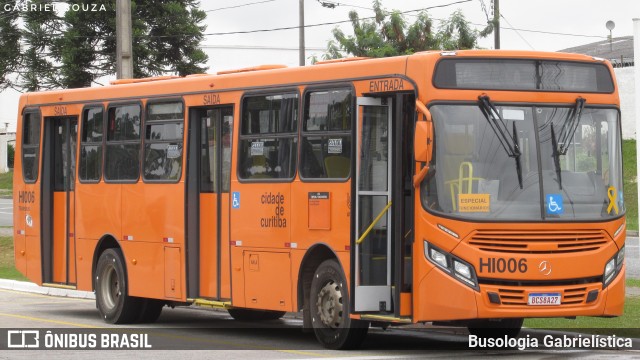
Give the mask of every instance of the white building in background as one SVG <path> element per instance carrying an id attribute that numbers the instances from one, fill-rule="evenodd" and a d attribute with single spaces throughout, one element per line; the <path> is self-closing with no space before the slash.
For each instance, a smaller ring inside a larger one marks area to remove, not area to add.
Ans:
<path id="1" fill-rule="evenodd" d="M 8 123 L 6 123 L 3 128 L 0 129 L 0 173 L 5 173 L 9 171 L 8 162 L 8 144 L 12 145 L 15 150 L 16 132 L 8 132 Z"/>
<path id="2" fill-rule="evenodd" d="M 634 59 L 633 36 L 624 36 L 592 43 L 576 47 L 560 50 L 560 52 L 578 53 L 606 59 L 610 61 L 614 67 L 617 82 L 619 90 L 621 111 L 622 115 L 622 135 L 624 139 L 636 139 L 636 131 L 635 122 L 640 116 L 636 117 L 635 96 L 635 86 Z"/>

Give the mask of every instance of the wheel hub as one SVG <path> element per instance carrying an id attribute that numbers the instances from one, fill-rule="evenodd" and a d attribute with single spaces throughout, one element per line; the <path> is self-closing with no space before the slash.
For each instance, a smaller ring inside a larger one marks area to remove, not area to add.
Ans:
<path id="1" fill-rule="evenodd" d="M 341 289 L 339 285 L 333 281 L 331 281 L 322 288 L 318 294 L 316 303 L 317 309 L 321 322 L 326 326 L 333 328 L 339 328 L 343 321 L 343 309 Z"/>
<path id="2" fill-rule="evenodd" d="M 109 309 L 113 309 L 116 305 L 121 294 L 120 285 L 115 267 L 112 265 L 105 268 L 102 274 L 102 280 L 100 283 L 101 289 L 102 299 L 104 303 Z"/>

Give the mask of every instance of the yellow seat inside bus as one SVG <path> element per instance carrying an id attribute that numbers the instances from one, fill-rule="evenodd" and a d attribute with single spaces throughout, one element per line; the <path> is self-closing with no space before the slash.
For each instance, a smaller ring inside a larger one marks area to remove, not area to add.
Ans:
<path id="1" fill-rule="evenodd" d="M 273 178 L 268 172 L 269 166 L 267 159 L 264 155 L 256 155 L 251 157 L 251 166 L 247 170 L 247 174 L 252 174 L 248 177 L 251 179 L 258 179 Z"/>
<path id="2" fill-rule="evenodd" d="M 328 178 L 345 178 L 349 175 L 350 167 L 350 161 L 348 158 L 341 156 L 329 156 L 324 159 L 326 172 Z"/>

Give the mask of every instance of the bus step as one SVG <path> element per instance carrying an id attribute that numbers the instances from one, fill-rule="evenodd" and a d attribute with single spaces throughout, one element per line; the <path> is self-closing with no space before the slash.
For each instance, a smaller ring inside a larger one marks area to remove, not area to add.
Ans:
<path id="1" fill-rule="evenodd" d="M 53 283 L 43 283 L 42 286 L 43 287 L 57 288 L 69 290 L 75 290 L 77 289 L 75 285 L 69 285 Z"/>
<path id="2" fill-rule="evenodd" d="M 232 307 L 231 302 L 227 301 L 219 301 L 203 299 L 189 299 L 187 300 L 193 303 L 193 305 L 204 307 L 223 309 L 228 309 Z"/>
<path id="3" fill-rule="evenodd" d="M 361 314 L 360 317 L 362 320 L 377 321 L 382 321 L 396 323 L 404 323 L 408 324 L 413 322 L 410 318 L 401 318 L 390 316 L 379 315 L 369 314 Z"/>

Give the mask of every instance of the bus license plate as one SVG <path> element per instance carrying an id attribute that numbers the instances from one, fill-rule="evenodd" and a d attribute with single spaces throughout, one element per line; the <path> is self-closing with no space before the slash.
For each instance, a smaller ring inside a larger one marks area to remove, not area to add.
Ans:
<path id="1" fill-rule="evenodd" d="M 549 305 L 561 305 L 561 293 L 531 293 L 528 297 L 528 305 L 540 306 Z"/>

